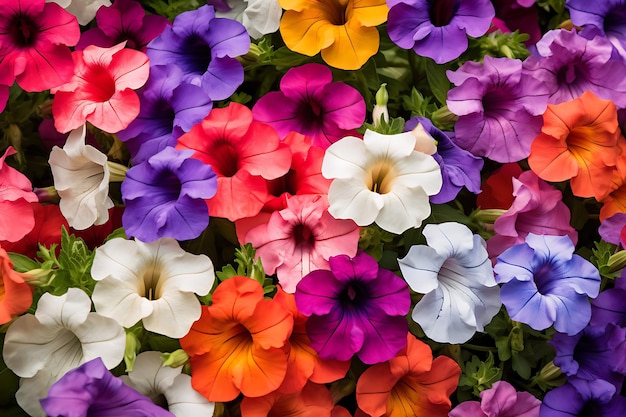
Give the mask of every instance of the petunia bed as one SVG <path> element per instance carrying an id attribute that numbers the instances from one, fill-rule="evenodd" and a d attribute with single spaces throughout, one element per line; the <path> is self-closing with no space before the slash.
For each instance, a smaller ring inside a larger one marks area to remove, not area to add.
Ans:
<path id="1" fill-rule="evenodd" d="M 0 130 L 0 415 L 6 416 L 432 417 L 621 417 L 626 415 L 626 304 L 626 100 L 625 8 L 620 0 L 592 3 L 575 0 L 205 0 L 5 0 L 0 7 Z"/>

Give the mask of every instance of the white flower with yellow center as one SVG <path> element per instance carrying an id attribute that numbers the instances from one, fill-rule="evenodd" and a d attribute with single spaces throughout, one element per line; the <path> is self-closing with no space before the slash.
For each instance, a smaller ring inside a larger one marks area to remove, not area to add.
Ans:
<path id="1" fill-rule="evenodd" d="M 96 311 L 105 316 L 113 318 L 123 326 L 129 328 L 141 320 L 145 329 L 173 338 L 180 338 L 187 334 L 193 323 L 201 316 L 201 305 L 195 294 L 206 295 L 212 288 L 215 278 L 213 264 L 206 255 L 195 255 L 184 251 L 173 238 L 164 238 L 148 243 L 117 238 L 109 241 L 97 249 L 91 271 L 92 277 L 97 281 L 92 298 Z"/>
<path id="2" fill-rule="evenodd" d="M 366 226 L 376 222 L 382 229 L 399 234 L 413 227 L 419 227 L 424 219 L 430 215 L 431 209 L 428 196 L 438 193 L 442 185 L 442 179 L 440 167 L 433 157 L 415 150 L 416 136 L 411 132 L 393 135 L 385 135 L 367 130 L 362 140 L 356 137 L 348 136 L 334 143 L 326 150 L 322 167 L 322 173 L 326 178 L 333 179 L 329 191 L 328 197 L 330 205 L 329 212 L 336 218 L 353 220 L 360 226 Z"/>

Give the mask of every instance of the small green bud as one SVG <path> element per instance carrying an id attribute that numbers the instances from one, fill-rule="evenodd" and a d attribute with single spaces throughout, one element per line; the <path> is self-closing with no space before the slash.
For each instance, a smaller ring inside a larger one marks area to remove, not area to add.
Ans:
<path id="1" fill-rule="evenodd" d="M 163 361 L 163 366 L 167 366 L 169 367 L 176 368 L 180 367 L 184 365 L 188 362 L 190 358 L 188 354 L 182 349 L 178 349 L 173 352 L 169 353 L 162 353 L 161 357 Z"/>

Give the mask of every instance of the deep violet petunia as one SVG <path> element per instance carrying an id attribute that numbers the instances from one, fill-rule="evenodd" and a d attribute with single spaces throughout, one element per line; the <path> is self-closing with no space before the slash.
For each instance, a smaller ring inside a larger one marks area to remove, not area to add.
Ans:
<path id="1" fill-rule="evenodd" d="M 418 55 L 430 57 L 438 64 L 446 63 L 460 56 L 468 47 L 467 35 L 474 37 L 479 37 L 486 33 L 495 14 L 494 8 L 491 2 L 487 0 L 449 0 L 445 1 L 421 0 L 387 0 L 387 4 L 390 8 L 388 16 L 387 30 L 392 41 L 402 48 L 411 49 Z"/>
<path id="2" fill-rule="evenodd" d="M 623 269 L 621 276 L 615 279 L 613 288 L 603 290 L 592 302 L 592 317 L 590 323 L 592 325 L 605 325 L 608 323 L 613 323 L 622 327 L 626 327 L 626 303 L 623 302 L 626 298 L 626 269 Z"/>
<path id="3" fill-rule="evenodd" d="M 45 2 L 45 0 L 3 0 L 0 4 L 0 85 L 9 86 L 15 82 L 26 91 L 43 91 L 64 84 L 72 78 L 74 66 L 69 48 L 78 42 L 80 35 L 80 29 L 75 17 L 61 8 L 58 4 Z"/>
<path id="4" fill-rule="evenodd" d="M 116 377 L 109 371 L 100 358 L 95 358 L 69 371 L 54 384 L 50 388 L 47 397 L 40 400 L 45 413 L 51 417 L 101 417 L 118 415 L 128 417 L 173 417 L 172 413 L 152 402 L 150 398 L 146 397 L 124 383 L 121 378 Z"/>
<path id="5" fill-rule="evenodd" d="M 110 7 L 100 7 L 96 13 L 97 26 L 83 32 L 75 49 L 81 50 L 90 45 L 109 47 L 126 40 L 126 47 L 139 50 L 145 52 L 148 43 L 161 33 L 170 22 L 164 17 L 154 14 L 147 15 L 139 2 L 134 0 L 115 0 Z"/>
<path id="6" fill-rule="evenodd" d="M 626 107 L 626 79 L 620 75 L 626 72 L 626 63 L 620 59 L 612 59 L 612 46 L 609 41 L 602 37 L 597 36 L 589 40 L 580 35 L 574 30 L 569 31 L 563 29 L 547 34 L 537 45 L 539 55 L 532 55 L 524 61 L 524 68 L 532 73 L 534 77 L 542 80 L 550 91 L 549 104 L 557 104 L 580 97 L 586 91 L 590 91 L 600 98 L 613 101 L 619 109 Z"/>
<path id="7" fill-rule="evenodd" d="M 543 330 L 553 325 L 558 332 L 574 335 L 587 326 L 591 316 L 591 307 L 588 297 L 597 297 L 600 287 L 600 275 L 595 266 L 574 252 L 574 245 L 568 236 L 559 236 L 537 235 L 530 233 L 526 238 L 526 242 L 509 248 L 500 255 L 494 268 L 497 282 L 501 284 L 501 298 L 511 319 L 527 324 L 535 330 Z"/>
<path id="8" fill-rule="evenodd" d="M 626 59 L 626 3 L 622 0 L 609 0 L 599 1 L 577 0 L 567 0 L 565 6 L 569 11 L 572 23 L 577 26 L 583 26 L 592 25 L 596 27 L 602 35 L 607 37 L 623 58 Z"/>
<path id="9" fill-rule="evenodd" d="M 623 417 L 626 409 L 626 398 L 620 395 L 611 384 L 601 380 L 595 381 L 589 381 L 573 378 L 563 385 L 552 389 L 545 396 L 540 409 L 540 417 Z"/>
<path id="10" fill-rule="evenodd" d="M 540 133 L 542 122 L 541 116 L 547 107 L 548 93 L 547 87 L 539 80 L 523 69 L 521 60 L 486 56 L 483 64 L 467 60 L 457 71 L 447 71 L 447 77 L 457 86 L 448 91 L 447 104 L 450 111 L 460 117 L 455 125 L 455 141 L 460 147 L 469 151 L 476 156 L 483 156 L 498 162 L 514 162 L 528 157 L 533 139 Z"/>
<path id="11" fill-rule="evenodd" d="M 471 192 L 477 194 L 481 192 L 481 181 L 480 172 L 483 166 L 484 162 L 481 158 L 476 157 L 469 152 L 459 147 L 451 140 L 450 135 L 454 137 L 453 133 L 445 133 L 434 126 L 430 120 L 422 117 L 414 117 L 407 121 L 405 125 L 405 130 L 412 130 L 420 123 L 428 134 L 430 134 L 437 143 L 437 152 L 432 155 L 441 168 L 443 183 L 440 193 L 430 196 L 430 201 L 435 204 L 443 204 L 455 199 L 461 189 L 465 187 Z"/>
<path id="12" fill-rule="evenodd" d="M 208 115 L 212 108 L 212 101 L 204 91 L 198 86 L 183 82 L 184 74 L 180 68 L 173 65 L 168 66 L 157 65 L 150 67 L 150 76 L 144 88 L 139 92 L 140 104 L 140 112 L 136 119 L 124 130 L 118 133 L 118 137 L 125 142 L 131 154 L 132 159 L 135 164 L 145 161 L 151 156 L 161 151 L 167 146 L 174 147 L 177 143 L 177 138 L 186 132 Z"/>
<path id="13" fill-rule="evenodd" d="M 248 52 L 250 45 L 250 39 L 243 25 L 236 21 L 224 18 L 216 18 L 213 7 L 206 5 L 195 10 L 182 13 L 175 18 L 173 25 L 168 27 L 148 45 L 147 53 L 151 61 L 151 65 L 177 65 L 182 69 L 184 74 L 183 81 L 202 87 L 212 100 L 221 100 L 229 97 L 243 81 L 244 77 L 243 67 L 236 57 Z"/>
<path id="14" fill-rule="evenodd" d="M 379 267 L 375 259 L 361 251 L 353 259 L 344 254 L 329 258 L 330 271 L 324 270 L 312 271 L 298 283 L 295 294 L 296 302 L 299 311 L 309 318 L 306 325 L 308 335 L 311 340 L 311 347 L 316 350 L 321 358 L 326 359 L 349 360 L 355 354 L 367 365 L 386 361 L 394 357 L 407 343 L 408 322 L 405 317 L 410 307 L 410 292 L 404 280 L 388 270 Z"/>
<path id="15" fill-rule="evenodd" d="M 355 129 L 361 126 L 365 119 L 366 108 L 364 99 L 356 89 L 342 82 L 332 82 L 332 73 L 328 67 L 317 63 L 312 63 L 290 69 L 282 78 L 280 84 L 280 91 L 267 93 L 257 101 L 252 110 L 254 119 L 272 125 L 282 137 L 293 131 L 298 132 L 312 138 L 312 143 L 325 149 L 331 144 L 344 137 L 357 134 Z"/>
<path id="16" fill-rule="evenodd" d="M 193 151 L 186 150 L 178 151 L 173 148 L 167 147 L 144 162 L 134 166 L 128 171 L 121 188 L 122 196 L 126 206 L 122 219 L 123 225 L 127 234 L 145 242 L 151 242 L 163 237 L 170 237 L 180 240 L 188 240 L 199 236 L 209 223 L 209 211 L 205 200 L 214 196 L 217 189 L 217 177 L 211 167 L 192 157 Z"/>

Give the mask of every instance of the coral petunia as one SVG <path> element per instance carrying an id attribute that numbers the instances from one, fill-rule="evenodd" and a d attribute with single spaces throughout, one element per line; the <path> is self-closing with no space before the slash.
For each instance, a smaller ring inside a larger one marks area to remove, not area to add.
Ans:
<path id="1" fill-rule="evenodd" d="M 400 352 L 397 356 L 384 363 L 377 364 L 367 369 L 359 378 L 356 389 L 356 397 L 359 408 L 373 417 L 405 417 L 409 415 L 436 417 L 446 417 L 451 406 L 450 396 L 456 388 L 461 370 L 454 360 L 445 356 L 439 356 L 433 360 L 432 352 L 429 346 L 409 333 L 407 337 L 407 347 Z"/>
<path id="2" fill-rule="evenodd" d="M 25 91 L 43 91 L 68 82 L 72 77 L 74 66 L 69 48 L 78 42 L 80 35 L 80 29 L 75 17 L 54 3 L 47 3 L 43 0 L 3 0 L 0 4 L 0 85 L 11 86 L 15 80 Z"/>
<path id="3" fill-rule="evenodd" d="M 549 105 L 543 117 L 544 123 L 540 135 L 536 137 L 531 146 L 528 161 L 531 169 L 541 178 L 547 181 L 570 181 L 573 194 L 580 197 L 594 197 L 599 201 L 605 198 L 612 190 L 620 156 L 625 148 L 626 142 L 622 141 L 617 119 L 616 105 L 608 100 L 603 100 L 588 91 L 576 99 L 556 105 Z"/>
<path id="4" fill-rule="evenodd" d="M 241 417 L 330 417 L 333 409 L 333 399 L 329 390 L 325 386 L 311 383 L 308 383 L 301 391 L 290 394 L 282 394 L 278 392 L 271 393 L 263 397 L 254 398 L 246 397 L 241 401 Z"/>
<path id="5" fill-rule="evenodd" d="M 180 340 L 181 345 L 190 357 L 192 376 L 192 386 L 210 401 L 222 402 L 234 400 L 240 393 L 246 396 L 255 397 L 264 396 L 279 388 L 285 377 L 288 365 L 287 354 L 284 349 L 293 328 L 293 316 L 284 306 L 273 300 L 264 298 L 263 289 L 257 281 L 246 277 L 236 276 L 223 281 L 212 294 L 212 306 L 203 306 L 201 317 L 193 325 L 189 333 Z"/>
<path id="6" fill-rule="evenodd" d="M 0 247 L 0 324 L 4 324 L 12 320 L 14 317 L 23 313 L 31 306 L 32 300 L 32 291 L 29 285 L 25 283 L 21 275 L 13 269 L 13 265 L 7 253 L 4 248 Z"/>
<path id="7" fill-rule="evenodd" d="M 74 51 L 72 55 L 75 66 L 75 74 L 71 81 L 56 89 L 52 109 L 56 129 L 63 134 L 77 128 L 87 121 L 109 133 L 115 133 L 127 127 L 132 120 L 139 114 L 139 98 L 134 90 L 144 85 L 148 78 L 149 70 L 148 57 L 142 52 L 125 48 L 125 42 L 109 48 L 90 46 L 81 51 Z"/>
<path id="8" fill-rule="evenodd" d="M 279 0 L 280 4 L 286 11 L 283 15 L 280 25 L 280 32 L 287 47 L 296 52 L 312 57 L 321 51 L 322 58 L 328 65 L 345 70 L 357 70 L 372 56 L 378 51 L 380 39 L 376 26 L 386 22 L 388 9 L 385 0 L 355 0 L 351 1 L 341 0 L 310 1 L 304 0 Z"/>

